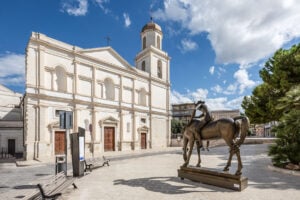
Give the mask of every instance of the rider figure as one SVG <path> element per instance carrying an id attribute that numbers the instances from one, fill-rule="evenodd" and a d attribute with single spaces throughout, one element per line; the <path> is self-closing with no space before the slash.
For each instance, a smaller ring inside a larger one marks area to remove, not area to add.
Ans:
<path id="1" fill-rule="evenodd" d="M 199 121 L 198 128 L 197 132 L 200 134 L 200 139 L 201 141 L 199 141 L 201 146 L 203 146 L 202 142 L 202 136 L 201 132 L 203 127 L 209 122 L 212 121 L 212 117 L 209 111 L 208 110 L 207 106 L 206 106 L 204 101 L 198 101 L 196 104 L 195 110 L 193 112 L 192 116 L 191 121 L 194 119 Z M 195 116 L 197 110 L 201 111 L 202 112 L 201 115 L 197 116 Z M 207 149 L 208 151 L 208 146 L 209 142 L 207 142 Z"/>

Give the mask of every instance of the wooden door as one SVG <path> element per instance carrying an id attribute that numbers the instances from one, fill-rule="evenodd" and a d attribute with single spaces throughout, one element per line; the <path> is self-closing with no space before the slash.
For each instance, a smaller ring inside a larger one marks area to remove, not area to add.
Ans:
<path id="1" fill-rule="evenodd" d="M 8 139 L 8 154 L 13 155 L 11 156 L 15 156 L 15 139 Z"/>
<path id="2" fill-rule="evenodd" d="M 115 151 L 115 131 L 114 127 L 105 127 L 104 130 L 104 151 Z"/>
<path id="3" fill-rule="evenodd" d="M 141 149 L 147 149 L 147 142 L 146 133 L 141 133 Z"/>
<path id="4" fill-rule="evenodd" d="M 63 131 L 56 131 L 55 134 L 55 155 L 64 154 L 65 154 L 65 132 Z"/>

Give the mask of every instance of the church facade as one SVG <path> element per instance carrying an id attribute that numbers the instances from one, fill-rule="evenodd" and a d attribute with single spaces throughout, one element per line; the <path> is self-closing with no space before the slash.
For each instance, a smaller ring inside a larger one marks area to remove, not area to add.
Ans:
<path id="1" fill-rule="evenodd" d="M 141 50 L 135 58 L 135 66 L 132 66 L 125 60 L 111 47 L 85 49 L 56 40 L 40 33 L 32 32 L 26 51 L 26 92 L 24 102 L 24 126 L 25 158 L 28 160 L 32 159 L 45 160 L 64 152 L 66 142 L 69 156 L 70 146 L 68 132 L 59 126 L 59 111 L 71 111 L 73 116 L 73 126 L 69 132 L 77 132 L 79 127 L 85 128 L 85 153 L 87 157 L 100 155 L 108 151 L 121 151 L 165 147 L 169 146 L 171 134 L 170 125 L 171 121 L 170 106 L 170 58 L 166 52 L 162 50 L 162 44 L 163 34 L 160 26 L 151 21 L 142 28 L 141 35 Z"/>

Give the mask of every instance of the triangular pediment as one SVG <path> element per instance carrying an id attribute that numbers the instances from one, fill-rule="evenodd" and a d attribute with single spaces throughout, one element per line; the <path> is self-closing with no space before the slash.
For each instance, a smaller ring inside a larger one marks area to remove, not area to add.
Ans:
<path id="1" fill-rule="evenodd" d="M 81 50 L 80 53 L 89 56 L 107 63 L 112 64 L 119 67 L 124 68 L 132 68 L 128 62 L 114 50 L 110 47 L 102 47 L 104 48 L 99 48 L 87 49 Z"/>
<path id="2" fill-rule="evenodd" d="M 115 118 L 111 116 L 110 117 L 104 118 L 103 121 L 106 122 L 117 122 L 120 121 Z"/>
<path id="3" fill-rule="evenodd" d="M 0 91 L 2 92 L 11 93 L 15 93 L 13 91 L 4 86 L 0 84 Z"/>
<path id="4" fill-rule="evenodd" d="M 59 121 L 54 121 L 48 124 L 48 128 L 52 129 L 53 128 L 59 128 L 60 124 L 59 125 Z"/>
<path id="5" fill-rule="evenodd" d="M 145 125 L 141 126 L 138 128 L 138 130 L 139 132 L 144 131 L 148 131 L 149 129 L 150 128 Z"/>

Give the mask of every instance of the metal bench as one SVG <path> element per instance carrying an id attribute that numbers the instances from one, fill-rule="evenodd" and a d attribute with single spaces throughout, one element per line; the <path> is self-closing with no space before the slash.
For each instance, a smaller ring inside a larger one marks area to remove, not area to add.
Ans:
<path id="1" fill-rule="evenodd" d="M 109 166 L 109 162 L 110 160 L 106 158 L 105 157 L 104 155 L 101 159 L 101 157 L 95 158 L 91 158 L 84 160 L 85 166 L 84 172 L 85 170 L 85 173 L 88 169 L 91 173 L 92 169 L 105 166 L 105 165 Z"/>
<path id="2" fill-rule="evenodd" d="M 48 180 L 45 182 L 41 184 L 37 184 L 37 188 L 40 190 L 36 190 L 30 194 L 22 198 L 25 199 L 33 200 L 44 199 L 57 199 L 60 195 L 61 197 L 63 191 L 69 187 L 71 185 L 73 185 L 74 188 L 78 188 L 77 187 L 74 182 L 76 180 L 72 177 L 67 177 L 64 172 L 61 172 L 56 175 L 52 177 Z"/>

